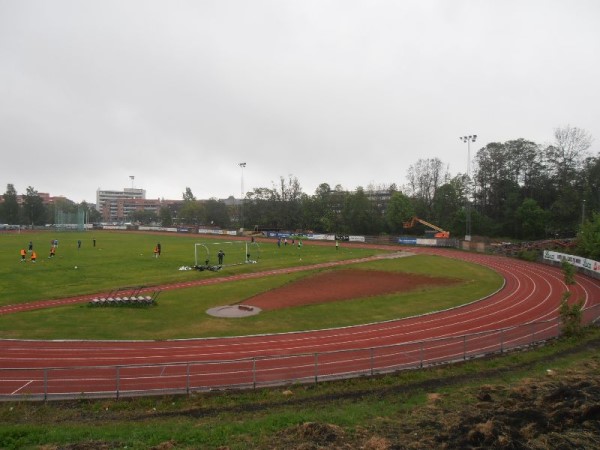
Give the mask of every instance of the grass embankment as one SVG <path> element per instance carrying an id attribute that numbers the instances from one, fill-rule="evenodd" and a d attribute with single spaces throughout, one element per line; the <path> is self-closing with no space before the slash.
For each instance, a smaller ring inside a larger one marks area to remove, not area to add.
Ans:
<path id="1" fill-rule="evenodd" d="M 403 448 L 597 448 L 600 432 L 598 427 L 600 396 L 600 329 L 590 329 L 581 341 L 561 340 L 528 352 L 521 352 L 454 365 L 377 377 L 311 385 L 241 392 L 227 392 L 135 399 L 34 403 L 24 402 L 0 404 L 0 447 L 8 449 L 45 448 L 213 449 L 222 447 L 232 449 L 261 448 L 361 448 L 380 449 Z"/>
<path id="2" fill-rule="evenodd" d="M 503 280 L 497 274 L 481 266 L 433 256 L 413 256 L 404 258 L 357 264 L 353 268 L 423 274 L 461 280 L 457 284 L 446 286 L 430 286 L 407 292 L 263 312 L 259 315 L 238 319 L 215 318 L 204 313 L 209 308 L 235 303 L 315 273 L 311 271 L 224 283 L 216 285 L 181 289 L 161 293 L 158 306 L 149 308 L 122 307 L 94 308 L 81 304 L 0 316 L 0 337 L 38 339 L 159 339 L 228 336 L 295 331 L 353 325 L 393 319 L 445 309 L 478 299 L 499 288 Z M 40 261 L 35 264 L 18 262 L 18 255 L 11 255 L 10 266 L 3 268 L 10 276 L 1 288 L 15 295 L 22 290 L 18 298 L 21 302 L 39 298 L 42 290 L 51 298 L 113 289 L 120 286 L 190 281 L 244 273 L 370 256 L 377 252 L 344 245 L 337 251 L 331 246 L 304 245 L 302 249 L 290 246 L 278 248 L 274 242 L 260 243 L 260 263 L 229 266 L 218 272 L 178 271 L 179 266 L 193 257 L 193 244 L 198 238 L 117 233 L 102 233 L 97 240 L 97 248 L 91 247 L 90 235 L 86 234 L 82 249 L 77 250 L 76 243 L 80 236 L 70 234 L 60 241 L 57 259 Z M 159 238 L 164 249 L 160 259 L 153 258 L 149 252 L 139 254 L 140 248 L 151 249 Z M 218 247 L 225 247 L 227 259 L 234 259 L 235 245 L 219 244 Z M 70 266 L 77 257 L 78 270 Z M 26 242 L 29 236 L 20 236 Z M 238 245 L 237 251 L 246 249 Z"/>

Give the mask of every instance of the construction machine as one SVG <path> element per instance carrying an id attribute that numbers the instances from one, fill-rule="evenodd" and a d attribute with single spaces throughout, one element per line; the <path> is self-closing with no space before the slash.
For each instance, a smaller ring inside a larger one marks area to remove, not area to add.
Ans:
<path id="1" fill-rule="evenodd" d="M 433 236 L 436 238 L 441 238 L 446 239 L 450 237 L 450 233 L 437 226 L 415 216 L 413 216 L 409 221 L 403 222 L 403 226 L 405 229 L 414 227 L 415 223 L 420 223 L 436 231 Z"/>

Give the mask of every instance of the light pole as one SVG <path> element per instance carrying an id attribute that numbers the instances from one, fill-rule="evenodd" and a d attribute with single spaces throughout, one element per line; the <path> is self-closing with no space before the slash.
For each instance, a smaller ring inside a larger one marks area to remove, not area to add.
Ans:
<path id="1" fill-rule="evenodd" d="M 240 215 L 240 228 L 243 232 L 244 224 L 243 217 L 244 195 L 244 185 L 243 170 L 246 166 L 246 162 L 244 162 L 237 164 L 240 166 L 241 170 L 241 194 Z"/>
<path id="2" fill-rule="evenodd" d="M 467 169 L 467 177 L 466 200 L 466 230 L 465 241 L 471 241 L 471 217 L 470 194 L 470 184 L 471 186 L 470 171 L 471 160 L 470 151 L 470 143 L 476 141 L 477 135 L 460 136 L 459 139 L 467 143 L 468 150 Z"/>

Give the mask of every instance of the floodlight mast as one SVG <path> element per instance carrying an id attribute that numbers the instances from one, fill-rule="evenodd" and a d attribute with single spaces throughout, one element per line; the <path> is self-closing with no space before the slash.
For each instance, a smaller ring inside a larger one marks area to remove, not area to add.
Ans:
<path id="1" fill-rule="evenodd" d="M 467 164 L 467 176 L 466 199 L 466 228 L 465 241 L 471 241 L 471 215 L 470 196 L 471 192 L 470 185 L 471 187 L 470 168 L 471 164 L 470 147 L 470 143 L 476 141 L 477 135 L 460 136 L 459 139 L 467 144 L 468 151 Z"/>
<path id="2" fill-rule="evenodd" d="M 238 164 L 240 166 L 241 170 L 241 184 L 240 215 L 240 228 L 243 232 L 244 226 L 243 214 L 244 200 L 244 183 L 243 170 L 246 166 L 246 162 L 242 162 Z"/>

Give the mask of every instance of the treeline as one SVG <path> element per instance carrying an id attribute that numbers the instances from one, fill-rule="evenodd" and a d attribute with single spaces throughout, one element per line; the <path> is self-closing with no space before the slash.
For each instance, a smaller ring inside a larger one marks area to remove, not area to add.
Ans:
<path id="1" fill-rule="evenodd" d="M 390 233 L 394 234 L 411 233 L 402 227 L 402 223 L 415 215 L 448 231 L 455 236 L 465 236 L 468 214 L 471 218 L 471 235 L 529 240 L 560 237 L 575 237 L 585 218 L 591 218 L 593 212 L 600 211 L 600 155 L 591 156 L 588 152 L 592 139 L 588 133 L 574 126 L 555 129 L 553 144 L 542 145 L 521 138 L 501 143 L 489 143 L 477 151 L 473 159 L 471 178 L 464 174 L 450 175 L 446 164 L 437 158 L 419 160 L 407 169 L 407 183 L 400 189 L 395 186 L 370 186 L 349 192 L 338 186 L 332 188 L 326 183 L 321 184 L 313 195 L 304 195 L 296 178 L 280 179 L 279 185 L 268 188 L 256 188 L 247 194 L 244 206 L 244 223 L 265 227 L 288 229 L 308 229 L 320 232 L 370 234 Z"/>
<path id="2" fill-rule="evenodd" d="M 424 233 L 423 227 L 405 231 L 403 223 L 415 215 L 450 232 L 452 236 L 462 237 L 466 234 L 467 216 L 471 218 L 471 235 L 528 240 L 562 237 L 575 237 L 587 218 L 600 211 L 600 156 L 588 154 L 593 139 L 587 132 L 575 127 L 567 126 L 554 130 L 554 142 L 544 145 L 523 139 L 489 143 L 475 152 L 469 177 L 466 173 L 451 175 L 447 166 L 439 158 L 421 159 L 409 167 L 406 174 L 407 183 L 403 186 L 387 185 L 360 187 L 353 191 L 323 183 L 310 195 L 303 192 L 296 177 L 282 178 L 270 187 L 257 187 L 248 192 L 241 203 L 229 206 L 215 199 L 197 200 L 188 186 L 183 194 L 181 202 L 156 211 L 135 211 L 127 220 L 143 224 L 156 223 L 163 226 L 180 225 L 211 225 L 225 228 L 242 227 L 248 229 L 255 227 L 288 230 L 307 230 L 326 233 L 370 235 Z M 0 223 L 40 224 L 53 222 L 53 211 L 46 209 L 33 188 L 28 188 L 22 205 L 18 206 L 13 186 L 9 184 L 0 211 Z M 80 208 L 88 205 L 53 205 L 53 208 Z M 90 223 L 100 219 L 94 216 L 95 210 L 88 208 Z"/>
<path id="3" fill-rule="evenodd" d="M 54 224 L 57 212 L 64 214 L 83 212 L 88 222 L 100 221 L 100 214 L 92 207 L 85 202 L 77 204 L 72 201 L 65 198 L 55 198 L 51 204 L 45 204 L 37 190 L 29 186 L 19 202 L 19 196 L 13 184 L 9 183 L 0 203 L 0 224 L 35 226 L 40 226 L 48 224 Z"/>

